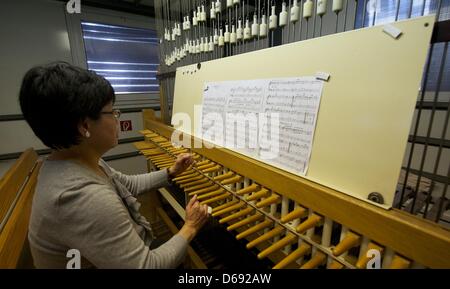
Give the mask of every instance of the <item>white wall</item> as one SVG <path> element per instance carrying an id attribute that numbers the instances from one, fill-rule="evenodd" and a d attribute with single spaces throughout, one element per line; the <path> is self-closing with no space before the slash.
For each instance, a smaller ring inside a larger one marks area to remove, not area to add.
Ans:
<path id="1" fill-rule="evenodd" d="M 0 0 L 0 115 L 20 115 L 21 113 L 18 101 L 18 94 L 23 76 L 27 70 L 34 66 L 60 60 L 66 61 L 82 67 L 86 67 L 83 44 L 79 22 L 83 18 L 106 23 L 152 28 L 154 21 L 150 18 L 83 6 L 81 15 L 70 15 L 65 12 L 65 2 L 50 0 Z M 0 155 L 21 152 L 30 147 L 37 149 L 47 149 L 35 135 L 24 120 L 15 120 L 13 121 L 0 121 Z M 117 107 L 122 108 L 135 108 L 155 106 L 159 106 L 159 95 L 142 95 L 121 96 L 117 98 Z M 145 159 L 141 156 L 115 160 L 109 163 L 130 173 L 146 172 Z M 120 133 L 120 139 L 141 136 L 137 131 L 143 129 L 141 112 L 123 113 L 120 120 L 132 120 L 133 131 Z M 112 156 L 136 151 L 132 143 L 119 145 L 105 155 Z M 0 178 L 12 164 L 16 160 L 0 160 Z"/>
<path id="2" fill-rule="evenodd" d="M 42 64 L 52 61 L 61 60 L 72 62 L 72 58 L 70 48 L 63 7 L 63 3 L 59 3 L 54 1 L 10 0 L 2 0 L 0 3 L 0 38 L 2 42 L 0 46 L 0 79 L 1 83 L 0 88 L 0 114 L 20 114 L 20 108 L 17 101 L 17 97 L 20 85 L 24 72 L 35 65 Z"/>

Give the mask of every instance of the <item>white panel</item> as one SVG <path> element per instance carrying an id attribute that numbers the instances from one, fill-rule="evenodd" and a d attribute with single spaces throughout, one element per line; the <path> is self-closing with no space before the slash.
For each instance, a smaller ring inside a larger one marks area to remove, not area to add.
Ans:
<path id="1" fill-rule="evenodd" d="M 198 70 L 197 65 L 185 66 L 177 69 L 174 104 L 173 111 L 188 113 L 194 121 L 193 105 L 202 103 L 204 82 L 218 81 L 310 76 L 319 71 L 330 73 L 331 77 L 324 87 L 317 123 L 309 169 L 306 178 L 363 200 L 372 192 L 377 192 L 383 195 L 386 208 L 391 206 L 401 166 L 421 79 L 434 22 L 434 15 L 394 23 L 403 33 L 399 39 L 394 39 L 382 31 L 383 25 L 341 33 L 206 62 Z"/>
<path id="2" fill-rule="evenodd" d="M 17 100 L 21 82 L 25 72 L 34 66 L 58 60 L 70 62 L 72 61 L 68 36 L 64 14 L 65 4 L 61 2 L 54 1 L 16 0 L 2 0 L 0 3 L 0 37 L 1 41 L 0 50 L 0 115 L 7 114 L 21 114 L 20 108 Z"/>

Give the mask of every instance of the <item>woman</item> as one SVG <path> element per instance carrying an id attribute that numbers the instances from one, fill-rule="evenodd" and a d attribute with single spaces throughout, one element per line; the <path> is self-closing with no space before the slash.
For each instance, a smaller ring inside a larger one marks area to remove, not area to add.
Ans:
<path id="1" fill-rule="evenodd" d="M 113 109 L 115 98 L 113 89 L 108 81 L 92 72 L 78 68 L 62 62 L 49 65 L 36 67 L 27 72 L 22 83 L 19 99 L 23 115 L 35 134 L 44 144 L 52 149 L 50 156 L 44 161 L 40 171 L 33 201 L 29 230 L 29 241 L 36 268 L 66 268 L 68 250 L 77 249 L 81 255 L 81 267 L 114 268 L 176 268 L 183 260 L 189 243 L 206 221 L 208 214 L 206 205 L 200 205 L 196 198 L 191 199 L 186 208 L 186 220 L 184 225 L 176 235 L 156 249 L 150 248 L 154 239 L 150 225 L 138 210 L 140 205 L 135 198 L 138 194 L 167 185 L 170 178 L 182 172 L 194 162 L 189 154 L 181 154 L 170 169 L 129 177 L 111 168 L 100 158 L 109 150 L 118 144 L 118 119 L 120 112 Z"/>

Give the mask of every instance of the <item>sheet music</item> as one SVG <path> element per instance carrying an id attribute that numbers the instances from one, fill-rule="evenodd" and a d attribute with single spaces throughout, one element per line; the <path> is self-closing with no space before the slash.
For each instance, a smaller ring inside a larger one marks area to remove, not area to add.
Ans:
<path id="1" fill-rule="evenodd" d="M 225 119 L 225 112 L 224 107 L 226 107 L 227 99 L 228 99 L 229 89 L 226 89 L 226 85 L 218 83 L 209 83 L 205 85 L 203 94 L 201 123 L 201 134 L 203 138 L 213 143 L 223 146 L 223 144 L 217 142 L 221 140 L 215 139 L 215 134 L 224 133 L 225 131 L 223 127 L 221 133 L 219 127 L 215 131 L 213 126 L 216 126 L 219 120 L 217 118 Z"/>
<path id="2" fill-rule="evenodd" d="M 277 165 L 302 174 L 306 175 L 307 170 L 312 149 L 312 144 L 317 116 L 323 85 L 323 81 L 317 80 L 313 77 L 304 77 L 302 78 L 278 79 L 270 80 L 268 84 L 267 96 L 264 105 L 264 113 L 269 114 L 275 112 L 279 113 L 279 119 L 280 123 L 279 132 L 279 156 L 271 160 L 270 162 Z M 268 128 L 265 126 L 263 130 Z"/>
<path id="3" fill-rule="evenodd" d="M 201 131 L 206 134 L 213 124 L 211 118 L 203 118 L 209 114 L 219 114 L 223 119 L 223 143 L 218 143 L 207 135 L 203 134 L 204 138 L 212 142 L 293 172 L 304 175 L 306 174 L 311 154 L 313 138 L 323 85 L 323 81 L 317 80 L 313 77 L 303 77 L 299 78 L 292 78 L 215 82 L 206 84 L 203 99 Z"/>
<path id="4" fill-rule="evenodd" d="M 225 109 L 226 113 L 225 123 L 226 123 L 226 147 L 256 158 L 258 155 L 258 116 L 263 110 L 263 97 L 266 93 L 266 81 L 262 80 L 249 80 L 230 83 L 230 86 L 227 100 L 227 104 Z"/>

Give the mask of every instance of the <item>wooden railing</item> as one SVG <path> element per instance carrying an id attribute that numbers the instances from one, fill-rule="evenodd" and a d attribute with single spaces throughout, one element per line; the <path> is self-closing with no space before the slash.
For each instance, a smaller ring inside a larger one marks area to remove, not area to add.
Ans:
<path id="1" fill-rule="evenodd" d="M 39 169 L 41 164 L 38 160 L 38 154 L 32 149 L 27 149 L 19 158 L 0 180 L 0 268 L 28 268 L 32 266 L 31 256 L 29 252 L 27 237 L 28 227 L 31 210 L 31 205 Z"/>

